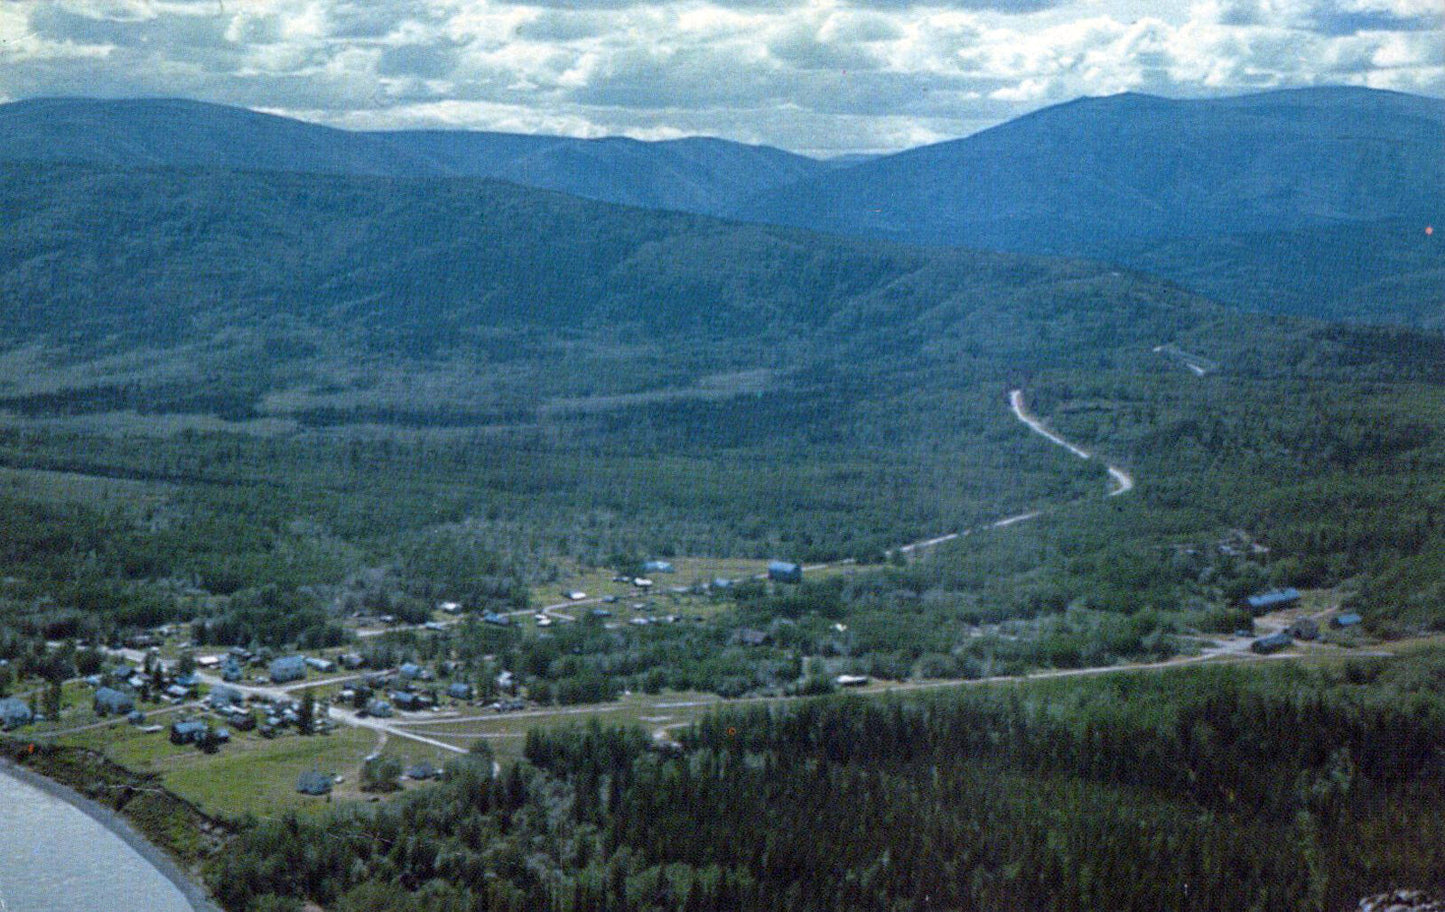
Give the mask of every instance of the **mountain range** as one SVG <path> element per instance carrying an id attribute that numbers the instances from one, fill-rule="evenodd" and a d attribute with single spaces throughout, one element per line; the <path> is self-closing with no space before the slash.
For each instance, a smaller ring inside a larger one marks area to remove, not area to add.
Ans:
<path id="1" fill-rule="evenodd" d="M 1219 300 L 1251 309 L 1343 320 L 1445 327 L 1445 251 L 1426 227 L 1445 223 L 1445 103 L 1435 99 L 1367 89 L 1319 88 L 1204 100 L 1174 100 L 1130 93 L 1049 107 L 972 136 L 871 159 L 824 162 L 776 149 L 702 137 L 656 142 L 437 130 L 349 132 L 241 109 L 181 100 L 36 99 L 0 106 L 0 162 L 80 163 L 116 168 L 250 170 L 438 180 L 485 177 L 602 201 L 910 243 L 1093 258 L 1158 275 Z"/>

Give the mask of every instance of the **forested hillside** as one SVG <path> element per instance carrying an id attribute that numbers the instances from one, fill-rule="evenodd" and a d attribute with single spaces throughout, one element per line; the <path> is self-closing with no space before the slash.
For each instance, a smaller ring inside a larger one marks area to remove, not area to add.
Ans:
<path id="1" fill-rule="evenodd" d="M 228 909 L 283 908 L 304 898 L 337 910 L 821 910 L 1177 910 L 1350 908 L 1359 896 L 1404 884 L 1434 887 L 1445 867 L 1440 745 L 1445 742 L 1439 651 L 1383 665 L 1358 662 L 1331 669 L 1210 670 L 943 694 L 908 700 L 846 700 L 722 713 L 686 733 L 676 751 L 653 750 L 644 731 L 581 727 L 527 738 L 527 760 L 492 778 L 488 753 L 452 764 L 447 782 L 380 812 L 344 808 L 316 819 L 263 821 L 214 861 L 210 882 Z"/>
<path id="2" fill-rule="evenodd" d="M 850 662 L 885 677 L 975 675 L 983 668 L 1064 665 L 1173 651 L 1168 635 L 1227 623 L 1231 600 L 1268 583 L 1343 588 L 1382 633 L 1439 626 L 1443 342 L 1439 334 L 1349 329 L 1236 314 L 1157 281 L 1088 263 L 895 246 L 612 207 L 499 183 L 24 165 L 5 171 L 0 283 L 6 309 L 0 452 L 8 473 L 5 607 L 17 655 L 39 639 L 74 634 L 100 638 L 175 617 L 209 619 L 233 642 L 338 642 L 349 592 L 416 618 L 438 597 L 515 610 L 566 561 L 609 567 L 655 554 L 879 560 L 891 547 L 1035 509 L 1046 513 L 1022 527 L 949 545 L 903 571 L 806 592 L 792 603 L 742 589 L 721 630 L 802 621 L 798 642 L 814 653 L 835 649 L 827 625 L 851 623 Z M 631 634 L 597 639 L 563 676 L 627 666 L 631 684 L 660 679 L 729 692 L 789 685 L 782 647 L 739 653 L 704 673 L 664 640 L 709 652 L 729 635 Z M 1034 437 L 1008 413 L 1007 390 L 1023 386 L 1045 418 L 1137 472 L 1137 492 L 1105 503 L 1104 471 Z M 1240 560 L 1218 556 L 1215 544 L 1239 529 L 1271 550 Z M 1159 347 L 1168 343 L 1214 365 L 1200 378 Z M 1024 628 L 977 640 L 975 626 L 1009 620 Z"/>

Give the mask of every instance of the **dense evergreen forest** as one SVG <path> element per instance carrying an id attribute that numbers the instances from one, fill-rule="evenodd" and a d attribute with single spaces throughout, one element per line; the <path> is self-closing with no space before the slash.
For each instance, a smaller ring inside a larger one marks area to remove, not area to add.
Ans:
<path id="1" fill-rule="evenodd" d="M 676 747 L 656 747 L 643 731 L 585 726 L 528 736 L 526 759 L 493 776 L 487 749 L 452 764 L 446 781 L 381 809 L 341 808 L 317 818 L 259 821 L 213 863 L 209 881 L 229 909 L 299 909 L 306 899 L 336 910 L 889 910 L 956 909 L 1104 910 L 1341 909 L 1368 893 L 1403 884 L 1437 886 L 1445 866 L 1445 665 L 1438 648 L 1388 662 L 1361 660 L 1325 667 L 1215 668 L 947 692 L 907 698 L 840 698 L 721 713 L 684 734 Z"/>

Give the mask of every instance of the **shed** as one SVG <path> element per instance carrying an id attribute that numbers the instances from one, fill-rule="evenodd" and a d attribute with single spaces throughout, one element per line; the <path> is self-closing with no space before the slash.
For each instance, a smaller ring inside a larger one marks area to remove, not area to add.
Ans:
<path id="1" fill-rule="evenodd" d="M 1245 600 L 1248 608 L 1255 613 L 1265 613 L 1286 608 L 1295 604 L 1301 600 L 1301 593 L 1295 588 L 1285 588 L 1265 592 L 1250 596 Z"/>
<path id="2" fill-rule="evenodd" d="M 796 563 L 778 560 L 774 560 L 769 562 L 767 574 L 769 580 L 780 582 L 797 583 L 802 581 L 803 571 L 801 565 Z"/>
<path id="3" fill-rule="evenodd" d="M 96 714 L 102 716 L 116 714 L 127 714 L 135 708 L 133 697 L 128 693 L 108 687 L 101 687 L 95 692 L 93 700 L 93 709 Z"/>
<path id="4" fill-rule="evenodd" d="M 272 660 L 269 666 L 269 673 L 273 683 L 282 683 L 305 679 L 306 665 L 302 656 L 287 656 Z"/>
<path id="5" fill-rule="evenodd" d="M 329 795 L 332 788 L 333 781 L 331 776 L 316 770 L 301 773 L 297 785 L 297 792 L 305 795 L 322 796 Z"/>
<path id="6" fill-rule="evenodd" d="M 29 724 L 34 721 L 34 714 L 29 704 L 18 698 L 0 699 L 0 727 L 8 729 L 14 728 Z"/>

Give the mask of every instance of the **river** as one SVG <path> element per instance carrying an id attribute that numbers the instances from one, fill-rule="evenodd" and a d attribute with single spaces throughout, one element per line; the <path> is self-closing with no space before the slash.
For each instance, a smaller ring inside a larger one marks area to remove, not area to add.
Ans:
<path id="1" fill-rule="evenodd" d="M 94 816 L 51 792 L 58 790 L 34 783 L 30 774 L 0 765 L 0 912 L 191 912 L 197 908 L 167 875 L 101 820 L 107 813 L 97 808 Z M 158 855 L 158 851 L 145 846 L 146 853 Z"/>

